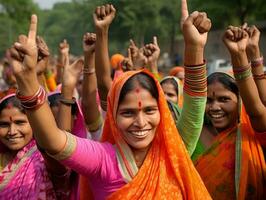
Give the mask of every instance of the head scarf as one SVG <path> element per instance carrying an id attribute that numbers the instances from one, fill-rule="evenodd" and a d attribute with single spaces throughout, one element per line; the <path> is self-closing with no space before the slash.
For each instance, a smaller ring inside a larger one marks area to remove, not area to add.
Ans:
<path id="1" fill-rule="evenodd" d="M 115 54 L 113 55 L 112 56 L 110 62 L 111 62 L 111 66 L 112 68 L 117 70 L 121 70 L 121 62 L 123 61 L 124 57 L 123 55 L 119 54 Z"/>
<path id="2" fill-rule="evenodd" d="M 166 80 L 168 79 L 172 79 L 177 83 L 178 87 L 178 105 L 181 109 L 182 108 L 183 102 L 183 86 L 182 81 L 178 78 L 174 76 L 167 76 L 163 78 L 160 82 L 161 83 Z"/>
<path id="3" fill-rule="evenodd" d="M 170 77 L 171 76 L 175 76 L 180 72 L 185 72 L 184 67 L 182 66 L 177 66 L 173 67 L 169 72 Z"/>
<path id="4" fill-rule="evenodd" d="M 129 175 L 131 179 L 128 184 L 112 194 L 108 199 L 205 199 L 210 199 L 208 192 L 195 169 L 184 144 L 176 128 L 159 82 L 156 80 L 150 72 L 145 70 L 143 71 L 130 71 L 125 73 L 114 81 L 108 96 L 108 105 L 102 140 L 115 144 L 117 151 L 117 156 L 123 166 L 120 168 L 125 170 L 121 173 Z M 121 89 L 127 80 L 140 72 L 146 73 L 148 76 L 152 77 L 156 84 L 159 93 L 158 104 L 160 115 L 160 122 L 156 131 L 156 135 L 143 163 L 140 169 L 135 169 L 136 165 L 131 149 L 123 139 L 119 130 L 116 125 L 116 116 Z"/>

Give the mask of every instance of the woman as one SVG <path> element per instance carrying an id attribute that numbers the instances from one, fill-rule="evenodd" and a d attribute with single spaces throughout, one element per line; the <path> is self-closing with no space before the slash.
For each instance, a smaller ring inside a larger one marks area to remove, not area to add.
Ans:
<path id="1" fill-rule="evenodd" d="M 167 100 L 172 102 L 173 103 L 177 105 L 182 105 L 182 90 L 181 81 L 177 78 L 173 76 L 165 76 L 160 82 L 163 90 L 165 94 Z"/>
<path id="2" fill-rule="evenodd" d="M 263 178 L 265 171 L 265 163 L 264 158 L 260 144 L 255 138 L 254 132 L 251 126 L 246 121 L 245 111 L 240 107 L 241 103 L 238 88 L 234 79 L 228 75 L 220 72 L 217 72 L 210 75 L 207 80 L 208 84 L 208 98 L 206 108 L 206 115 L 208 120 L 205 124 L 199 142 L 192 158 L 202 155 L 195 161 L 195 165 L 211 195 L 216 199 L 238 199 L 237 197 L 252 199 L 261 199 L 263 190 Z"/>
<path id="3" fill-rule="evenodd" d="M 0 103 L 0 146 L 1 150 L 0 153 L 1 157 L 0 186 L 0 199 L 63 199 L 68 198 L 68 181 L 69 175 L 68 171 L 64 171 L 64 167 L 61 167 L 49 158 L 43 157 L 36 145 L 33 135 L 32 130 L 25 112 L 17 98 L 15 98 L 15 94 L 10 94 L 2 99 Z M 57 184 L 50 179 L 50 175 L 59 181 L 61 184 Z"/>

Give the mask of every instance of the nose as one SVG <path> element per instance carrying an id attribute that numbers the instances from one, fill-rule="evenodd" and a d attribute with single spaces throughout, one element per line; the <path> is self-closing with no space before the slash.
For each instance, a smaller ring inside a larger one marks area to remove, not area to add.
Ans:
<path id="1" fill-rule="evenodd" d="M 146 121 L 145 116 L 143 112 L 139 112 L 135 120 L 135 125 L 139 127 L 139 128 L 143 128 L 146 124 Z"/>
<path id="2" fill-rule="evenodd" d="M 11 124 L 9 128 L 8 135 L 15 135 L 16 133 L 16 126 L 13 124 Z"/>
<path id="3" fill-rule="evenodd" d="M 212 111 L 216 111 L 221 110 L 220 105 L 217 101 L 213 101 L 210 105 L 210 110 Z"/>

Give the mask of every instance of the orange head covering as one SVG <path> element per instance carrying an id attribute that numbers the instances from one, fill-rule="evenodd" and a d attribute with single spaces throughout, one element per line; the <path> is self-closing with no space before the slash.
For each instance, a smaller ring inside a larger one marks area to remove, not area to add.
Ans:
<path id="1" fill-rule="evenodd" d="M 121 69 L 121 62 L 123 61 L 124 57 L 123 55 L 119 54 L 114 54 L 111 58 L 110 63 L 111 61 L 111 65 L 113 69 Z"/>
<path id="2" fill-rule="evenodd" d="M 183 199 L 211 199 L 189 156 L 185 146 L 176 128 L 174 120 L 173 120 L 159 82 L 156 80 L 150 72 L 144 70 L 142 71 L 130 71 L 123 74 L 114 81 L 108 96 L 108 105 L 106 118 L 103 131 L 103 136 L 102 141 L 108 141 L 115 145 L 117 151 L 117 155 L 121 173 L 128 183 L 120 189 L 112 194 L 108 199 Z M 160 122 L 157 128 L 155 137 L 143 163 L 140 169 L 136 168 L 136 166 L 133 154 L 129 146 L 123 139 L 120 131 L 116 125 L 116 114 L 121 90 L 123 86 L 129 78 L 141 72 L 146 74 L 151 77 L 154 81 L 158 90 L 159 96 L 158 100 L 158 105 L 160 113 Z"/>
<path id="3" fill-rule="evenodd" d="M 184 72 L 184 67 L 180 66 L 176 66 L 172 68 L 169 73 L 170 76 L 175 76 L 180 72 Z"/>

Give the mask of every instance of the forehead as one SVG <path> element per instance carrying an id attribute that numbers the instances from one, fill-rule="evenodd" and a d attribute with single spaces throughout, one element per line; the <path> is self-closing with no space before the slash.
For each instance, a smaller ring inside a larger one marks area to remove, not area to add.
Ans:
<path id="1" fill-rule="evenodd" d="M 14 107 L 9 107 L 11 108 L 4 108 L 0 113 L 0 119 L 8 118 L 12 117 L 27 118 L 26 114 L 22 113 L 18 108 Z"/>
<path id="2" fill-rule="evenodd" d="M 128 108 L 133 107 L 131 108 L 137 107 L 139 106 L 139 102 L 141 102 L 143 106 L 152 106 L 157 105 L 157 100 L 151 95 L 149 91 L 140 87 L 138 87 L 133 90 L 128 92 L 125 96 L 123 100 L 119 105 L 118 109 L 121 108 Z"/>
<path id="3" fill-rule="evenodd" d="M 217 81 L 214 82 L 208 85 L 207 92 L 208 96 L 226 96 L 230 95 L 231 97 L 231 95 L 236 96 L 233 92 L 229 90 L 221 83 Z"/>
<path id="4" fill-rule="evenodd" d="M 165 82 L 167 83 L 164 83 L 160 86 L 164 89 L 162 90 L 171 90 L 175 91 L 175 86 L 171 83 L 169 82 Z"/>

